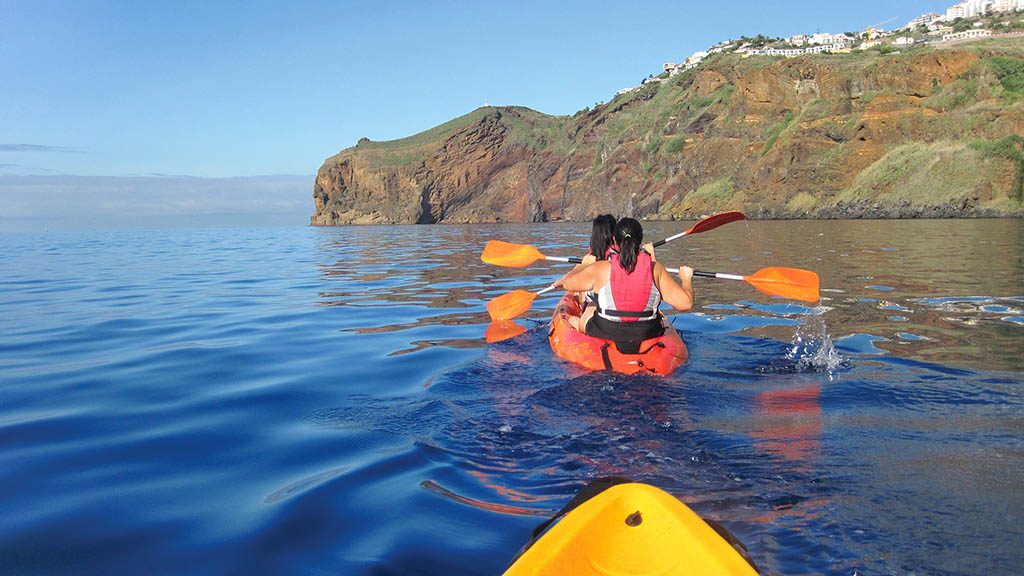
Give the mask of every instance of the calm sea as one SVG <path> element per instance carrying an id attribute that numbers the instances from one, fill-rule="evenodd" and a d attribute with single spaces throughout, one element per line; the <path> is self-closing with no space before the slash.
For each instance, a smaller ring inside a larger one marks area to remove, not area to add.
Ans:
<path id="1" fill-rule="evenodd" d="M 584 373 L 552 356 L 544 323 L 558 295 L 540 297 L 522 324 L 531 330 L 503 344 L 484 345 L 485 302 L 515 288 L 541 289 L 566 269 L 544 261 L 519 271 L 480 263 L 479 254 L 489 238 L 534 244 L 551 255 L 578 255 L 587 242 L 586 224 L 234 229 L 0 236 L 0 574 L 499 574 L 540 522 L 595 476 L 623 475 L 659 486 L 730 529 L 769 574 L 1015 574 L 1024 566 L 1024 224 L 1021 220 L 742 222 L 676 241 L 659 251 L 659 261 L 745 275 L 767 266 L 807 267 L 822 275 L 821 309 L 770 298 L 741 282 L 697 280 L 694 312 L 673 316 L 692 352 L 689 363 L 667 379 Z M 651 240 L 682 231 L 690 224 L 649 223 Z"/>

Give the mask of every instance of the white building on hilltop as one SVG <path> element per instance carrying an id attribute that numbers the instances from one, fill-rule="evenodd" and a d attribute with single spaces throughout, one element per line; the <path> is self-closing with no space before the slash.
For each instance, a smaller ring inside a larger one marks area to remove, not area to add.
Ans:
<path id="1" fill-rule="evenodd" d="M 810 47 L 804 49 L 804 54 L 834 53 L 849 52 L 849 44 L 843 43 L 835 43 L 833 44 L 823 44 Z"/>
<path id="2" fill-rule="evenodd" d="M 1024 10 L 1024 0 L 994 0 L 990 9 L 994 12 L 1008 12 L 1016 10 Z"/>
<path id="3" fill-rule="evenodd" d="M 699 63 L 710 54 L 705 51 L 697 51 L 687 58 L 684 64 L 689 67 L 694 66 Z"/>
<path id="4" fill-rule="evenodd" d="M 862 37 L 869 41 L 886 36 L 887 35 L 884 30 L 874 26 L 870 26 L 861 32 Z"/>
<path id="5" fill-rule="evenodd" d="M 807 38 L 807 43 L 814 45 L 852 44 L 854 40 L 848 36 L 843 34 L 816 33 Z"/>
<path id="6" fill-rule="evenodd" d="M 985 29 L 974 29 L 961 32 L 947 34 L 942 37 L 943 42 L 958 40 L 974 39 L 988 37 L 992 35 L 992 31 Z"/>
<path id="7" fill-rule="evenodd" d="M 951 21 L 957 18 L 972 18 L 984 15 L 991 10 L 995 0 L 965 0 L 947 9 L 945 17 L 947 21 Z"/>
<path id="8" fill-rule="evenodd" d="M 700 64 L 703 60 L 709 56 L 709 52 L 705 51 L 696 51 L 681 64 L 671 63 L 665 63 L 663 66 L 663 70 L 669 74 L 669 77 L 672 77 L 682 72 L 682 71 L 691 69 Z"/>
<path id="9" fill-rule="evenodd" d="M 816 33 L 810 36 L 801 34 L 792 36 L 787 39 L 788 43 L 797 46 L 820 46 L 853 45 L 854 39 L 844 34 Z"/>
<path id="10" fill-rule="evenodd" d="M 734 47 L 735 45 L 733 41 L 729 40 L 730 41 L 723 41 L 708 49 L 707 54 L 717 54 Z"/>
<path id="11" fill-rule="evenodd" d="M 803 48 L 778 48 L 770 47 L 758 49 L 750 48 L 746 48 L 736 51 L 745 57 L 754 56 L 783 56 L 789 58 L 810 54 L 849 52 L 849 48 L 847 44 L 825 44 L 823 45 L 816 45 Z"/>
<path id="12" fill-rule="evenodd" d="M 936 13 L 928 13 L 919 16 L 910 21 L 908 24 L 903 27 L 903 30 L 910 30 L 912 31 L 923 25 L 927 27 L 934 22 L 943 20 L 944 18 L 942 14 Z M 1017 0 L 1010 0 L 1015 1 Z"/>

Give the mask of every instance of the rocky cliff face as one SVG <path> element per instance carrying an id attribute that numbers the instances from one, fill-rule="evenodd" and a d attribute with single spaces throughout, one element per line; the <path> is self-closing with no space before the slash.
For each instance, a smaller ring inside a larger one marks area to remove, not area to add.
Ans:
<path id="1" fill-rule="evenodd" d="M 739 209 L 754 217 L 930 217 L 1022 214 L 1024 95 L 1015 93 L 995 63 L 1023 61 L 1024 43 L 1016 41 L 898 55 L 819 55 L 786 60 L 724 56 L 696 69 L 568 117 L 552 117 L 524 108 L 483 108 L 424 133 L 396 142 L 361 142 L 325 161 L 315 180 L 313 224 L 584 220 L 603 212 L 647 218 L 690 218 L 718 210 Z"/>

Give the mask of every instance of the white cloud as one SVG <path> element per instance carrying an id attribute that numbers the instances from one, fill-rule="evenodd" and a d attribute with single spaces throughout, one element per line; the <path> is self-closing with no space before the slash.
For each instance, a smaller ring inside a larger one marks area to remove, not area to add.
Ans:
<path id="1" fill-rule="evenodd" d="M 34 152 L 51 153 L 55 152 L 60 153 L 84 153 L 83 149 L 63 146 L 28 144 L 0 144 L 0 152 Z"/>
<path id="2" fill-rule="evenodd" d="M 162 226 L 236 224 L 255 223 L 305 224 L 313 210 L 312 192 L 313 176 L 284 175 L 229 178 L 201 178 L 182 176 L 97 177 L 79 176 L 10 176 L 0 176 L 0 231 L 16 231 L 42 229 L 118 228 Z"/>

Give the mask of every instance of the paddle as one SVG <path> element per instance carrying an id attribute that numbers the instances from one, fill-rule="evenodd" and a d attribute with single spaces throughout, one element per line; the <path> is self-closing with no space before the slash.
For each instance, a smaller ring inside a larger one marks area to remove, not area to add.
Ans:
<path id="1" fill-rule="evenodd" d="M 815 272 L 795 268 L 769 267 L 760 269 L 752 275 L 746 276 L 698 271 L 694 271 L 694 276 L 702 277 L 745 281 L 759 291 L 769 295 L 809 302 L 819 302 L 819 277 Z M 671 273 L 678 274 L 678 269 L 666 269 Z"/>
<path id="2" fill-rule="evenodd" d="M 494 343 L 509 339 L 526 332 L 526 328 L 517 324 L 511 320 L 499 320 L 491 322 L 485 332 L 485 341 L 488 343 Z"/>
<path id="3" fill-rule="evenodd" d="M 564 257 L 546 256 L 532 245 L 516 244 L 497 240 L 493 240 L 488 242 L 481 256 L 481 260 L 487 263 L 505 267 L 525 267 L 539 260 L 545 260 L 579 264 L 583 260 L 578 257 Z M 687 235 L 708 231 L 728 223 L 745 219 L 745 215 L 737 211 L 733 211 L 712 215 L 698 222 L 686 231 L 653 243 L 654 247 L 658 247 L 672 241 Z"/>
<path id="4" fill-rule="evenodd" d="M 793 268 L 771 267 L 761 269 L 749 276 L 699 271 L 694 271 L 694 276 L 698 277 L 737 280 L 745 281 L 761 292 L 770 295 L 816 303 L 819 299 L 819 276 L 811 271 Z M 555 289 L 555 286 L 550 286 L 536 293 L 519 289 L 500 296 L 489 302 L 487 308 L 492 321 L 510 320 L 526 312 L 538 296 Z M 679 269 L 667 268 L 668 273 L 678 274 Z"/>
<path id="5" fill-rule="evenodd" d="M 556 289 L 556 286 L 552 285 L 535 293 L 520 289 L 504 294 L 487 303 L 487 309 L 492 321 L 509 320 L 519 316 L 527 311 L 538 296 Z"/>
<path id="6" fill-rule="evenodd" d="M 725 224 L 744 219 L 746 218 L 742 212 L 736 211 L 730 211 L 717 214 L 708 217 L 696 223 L 689 229 L 683 232 L 659 241 L 652 243 L 655 248 L 687 235 L 699 233 L 711 230 Z"/>

